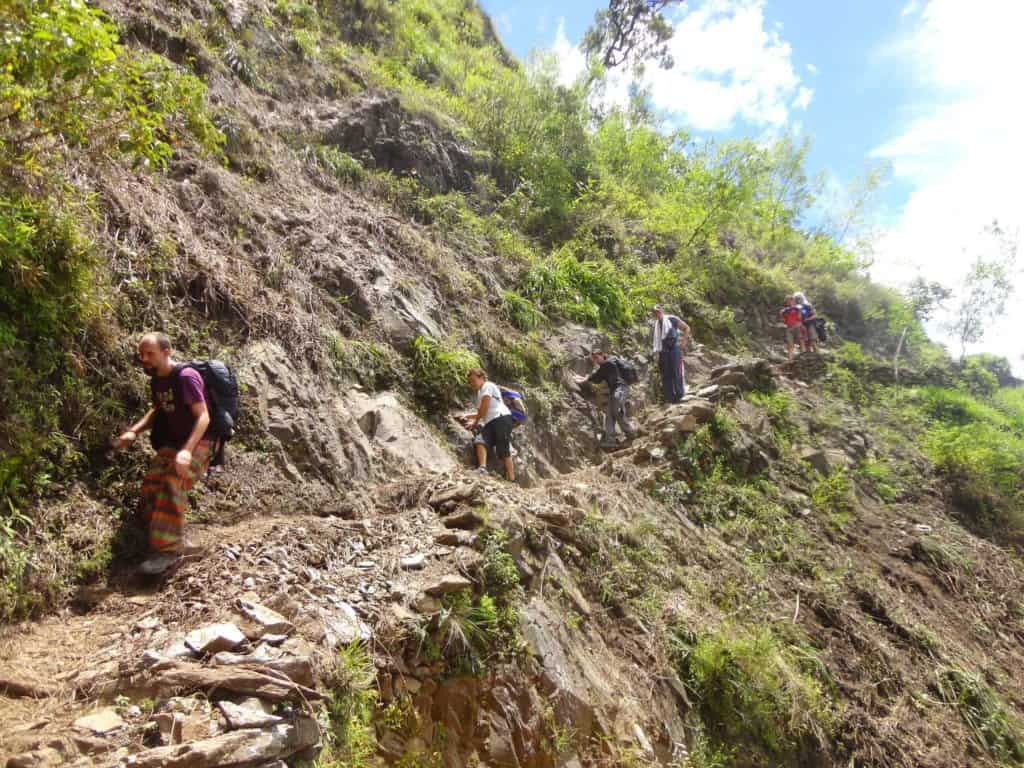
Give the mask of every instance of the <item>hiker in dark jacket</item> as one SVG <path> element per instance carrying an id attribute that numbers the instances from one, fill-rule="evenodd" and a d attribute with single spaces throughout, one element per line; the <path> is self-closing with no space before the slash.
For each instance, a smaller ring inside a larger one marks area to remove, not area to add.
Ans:
<path id="1" fill-rule="evenodd" d="M 690 328 L 683 320 L 676 316 L 665 313 L 662 307 L 656 305 L 652 312 L 654 319 L 652 326 L 652 352 L 658 355 L 659 369 L 662 385 L 663 396 L 666 403 L 678 403 L 685 395 L 685 385 L 684 364 L 682 354 L 689 342 Z"/>
<path id="2" fill-rule="evenodd" d="M 157 426 L 161 429 L 166 442 L 156 453 L 144 478 L 141 493 L 140 517 L 148 525 L 150 557 L 139 568 L 145 573 L 159 573 L 174 564 L 185 551 L 184 530 L 187 495 L 197 479 L 206 473 L 212 454 L 212 446 L 206 435 L 210 420 L 203 378 L 193 368 L 178 365 L 172 358 L 170 340 L 162 333 L 148 333 L 138 343 L 138 359 L 150 380 L 152 404 L 147 413 L 114 441 L 115 448 L 124 449 L 133 444 L 140 434 Z"/>
<path id="3" fill-rule="evenodd" d="M 593 350 L 591 354 L 591 360 L 598 368 L 588 377 L 576 376 L 576 382 L 590 384 L 605 383 L 608 388 L 608 401 L 603 432 L 600 443 L 603 448 L 616 448 L 615 429 L 617 423 L 628 441 L 635 437 L 635 432 L 628 422 L 627 409 L 630 387 L 623 377 L 618 358 L 611 357 L 601 350 Z"/>

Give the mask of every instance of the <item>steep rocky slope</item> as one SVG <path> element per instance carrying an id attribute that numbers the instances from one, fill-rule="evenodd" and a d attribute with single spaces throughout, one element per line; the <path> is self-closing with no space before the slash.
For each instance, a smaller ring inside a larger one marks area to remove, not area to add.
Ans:
<path id="1" fill-rule="evenodd" d="M 530 264 L 510 257 L 502 233 L 454 224 L 464 212 L 419 193 L 463 190 L 485 207 L 508 190 L 510 171 L 451 120 L 396 96 L 355 45 L 372 42 L 377 3 L 194 2 L 176 4 L 104 3 L 130 44 L 153 51 L 203 76 L 215 124 L 226 136 L 224 162 L 182 145 L 164 173 L 135 172 L 116 159 L 69 159 L 69 177 L 99 200 L 94 236 L 105 305 L 103 342 L 75 348 L 75 386 L 61 384 L 64 428 L 75 451 L 55 452 L 56 479 L 32 497 L 33 526 L 18 541 L 31 549 L 17 586 L 38 601 L 37 620 L 0 629 L 0 751 L 11 765 L 291 765 L 512 766 L 974 766 L 1024 762 L 1021 565 L 1012 541 L 987 538 L 916 444 L 918 435 L 873 385 L 892 371 L 824 353 L 784 366 L 765 328 L 760 296 L 747 296 L 745 337 L 711 334 L 713 316 L 696 316 L 699 346 L 686 359 L 692 398 L 668 409 L 658 404 L 642 324 L 601 331 L 563 319 L 524 333 L 503 298 Z M 191 532 L 201 550 L 163 582 L 140 581 L 131 515 L 146 451 L 124 458 L 107 452 L 106 438 L 144 403 L 144 380 L 128 363 L 138 332 L 152 327 L 167 331 L 185 356 L 218 356 L 233 363 L 244 386 L 243 425 L 227 462 L 195 495 Z M 519 485 L 468 472 L 468 435 L 454 419 L 467 397 L 457 386 L 468 349 L 503 383 L 522 385 L 530 398 L 531 421 L 516 437 Z M 589 370 L 581 350 L 609 343 L 641 360 L 645 380 L 634 392 L 641 439 L 608 455 L 598 449 L 601 395 L 576 388 L 570 374 Z M 307 14 L 329 18 L 351 44 L 335 55 L 311 46 Z M 470 6 L 466 33 L 494 46 L 489 24 Z M 99 386 L 110 401 L 73 399 L 84 386 Z M 928 384 L 933 373 L 910 370 L 897 383 Z"/>

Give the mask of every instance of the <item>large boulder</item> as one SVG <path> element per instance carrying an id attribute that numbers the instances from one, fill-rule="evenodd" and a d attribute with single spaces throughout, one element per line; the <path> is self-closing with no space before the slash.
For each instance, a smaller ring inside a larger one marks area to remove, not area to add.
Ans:
<path id="1" fill-rule="evenodd" d="M 378 453 L 392 473 L 407 471 L 418 471 L 445 472 L 454 468 L 456 464 L 451 454 L 410 410 L 403 405 L 393 393 L 387 392 L 371 395 L 354 390 L 345 395 L 346 405 L 357 421 L 374 451 Z"/>
<path id="2" fill-rule="evenodd" d="M 458 141 L 451 132 L 444 129 L 430 115 L 414 115 L 405 110 L 396 96 L 379 92 L 369 92 L 353 100 L 337 121 L 324 135 L 323 143 L 336 146 L 372 165 L 398 174 L 417 177 L 432 193 L 442 193 L 454 190 L 466 191 L 472 188 L 474 176 L 487 170 L 487 164 L 479 161 L 471 149 Z"/>

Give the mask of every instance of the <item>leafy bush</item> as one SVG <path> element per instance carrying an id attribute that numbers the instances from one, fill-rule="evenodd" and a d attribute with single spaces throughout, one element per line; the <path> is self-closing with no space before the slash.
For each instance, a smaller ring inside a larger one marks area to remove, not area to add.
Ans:
<path id="1" fill-rule="evenodd" d="M 26 162 L 41 161 L 40 153 L 54 148 L 57 136 L 71 146 L 104 153 L 110 147 L 138 158 L 144 164 L 162 168 L 185 132 L 191 132 L 205 150 L 215 151 L 223 140 L 205 112 L 205 87 L 196 77 L 181 72 L 163 57 L 142 54 L 119 45 L 116 29 L 102 12 L 82 2 L 65 2 L 61 0 L 10 0 L 0 9 L 0 61 L 7 63 L 0 71 L 0 103 L 6 106 L 0 118 L 0 170 L 10 172 Z"/>
<path id="2" fill-rule="evenodd" d="M 766 411 L 771 431 L 771 439 L 780 448 L 788 446 L 799 437 L 799 428 L 794 419 L 794 413 L 796 406 L 796 402 L 793 397 L 781 391 L 771 393 L 753 392 L 748 396 L 749 400 L 763 407 Z"/>
<path id="3" fill-rule="evenodd" d="M 0 504 L 6 507 L 31 490 L 40 467 L 38 459 L 60 429 L 61 401 L 55 394 L 67 386 L 73 341 L 97 315 L 98 307 L 92 291 L 94 255 L 74 223 L 75 208 L 58 215 L 48 202 L 15 195 L 0 197 L 0 303 L 9 310 L 0 320 L 0 356 L 5 372 L 0 389 Z"/>
<path id="4" fill-rule="evenodd" d="M 867 459 L 857 467 L 857 474 L 868 482 L 882 500 L 886 502 L 894 502 L 903 491 L 902 482 L 887 462 L 871 459 Z"/>
<path id="5" fill-rule="evenodd" d="M 534 303 L 513 291 L 503 291 L 501 295 L 502 299 L 502 311 L 505 318 L 509 323 L 523 331 L 532 331 L 538 328 L 547 319 Z"/>
<path id="6" fill-rule="evenodd" d="M 847 523 L 854 509 L 853 486 L 846 471 L 842 468 L 832 472 L 829 476 L 821 478 L 813 487 L 811 497 L 815 510 L 829 517 L 831 522 L 841 528 Z"/>
<path id="7" fill-rule="evenodd" d="M 824 687 L 813 674 L 823 668 L 811 650 L 783 644 L 769 629 L 751 630 L 727 624 L 717 631 L 692 641 L 682 632 L 675 635 L 676 663 L 681 675 L 698 702 L 697 708 L 703 728 L 715 750 L 730 755 L 724 765 L 757 766 L 796 765 L 802 762 L 799 758 L 823 743 L 837 725 L 836 710 Z"/>
<path id="8" fill-rule="evenodd" d="M 480 360 L 474 353 L 428 337 L 418 336 L 413 341 L 413 356 L 411 365 L 414 387 L 418 396 L 429 406 L 444 409 L 448 408 L 454 403 L 457 393 L 468 389 L 467 380 L 468 371 L 475 367 L 481 367 Z"/>
<path id="9" fill-rule="evenodd" d="M 598 327 L 622 327 L 633 320 L 633 312 L 628 300 L 623 279 L 613 263 L 605 259 L 579 258 L 568 249 L 562 249 L 546 260 L 536 263 L 522 278 L 519 293 L 525 298 L 544 308 L 550 316 L 566 318 Z"/>
<path id="10" fill-rule="evenodd" d="M 317 144 L 307 148 L 307 155 L 312 166 L 328 173 L 339 181 L 348 184 L 356 184 L 364 180 L 367 174 L 361 163 L 354 157 L 332 145 Z"/>
<path id="11" fill-rule="evenodd" d="M 327 727 L 322 729 L 324 747 L 317 764 L 323 768 L 363 768 L 370 765 L 376 750 L 376 738 L 372 723 L 377 700 L 375 668 L 366 648 L 362 643 L 356 642 L 339 649 L 336 656 L 330 659 L 321 671 L 321 680 L 327 691 L 326 707 Z"/>
<path id="12" fill-rule="evenodd" d="M 1012 390 L 1000 392 L 993 405 L 980 401 L 966 392 L 933 387 L 925 387 L 902 393 L 895 401 L 898 410 L 911 429 L 925 431 L 921 443 L 923 450 L 950 482 L 969 523 L 983 533 L 999 535 L 1016 533 L 1024 529 L 1024 494 L 1021 490 L 1024 479 L 1024 433 L 1017 404 L 1021 400 Z"/>

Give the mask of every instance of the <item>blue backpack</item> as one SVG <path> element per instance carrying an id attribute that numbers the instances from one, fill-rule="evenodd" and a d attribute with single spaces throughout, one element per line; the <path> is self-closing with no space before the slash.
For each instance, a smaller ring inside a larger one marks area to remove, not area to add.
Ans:
<path id="1" fill-rule="evenodd" d="M 515 426 L 519 426 L 527 421 L 527 409 L 524 395 L 520 392 L 499 385 L 499 388 L 503 403 L 508 407 L 515 422 Z"/>

